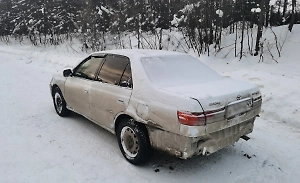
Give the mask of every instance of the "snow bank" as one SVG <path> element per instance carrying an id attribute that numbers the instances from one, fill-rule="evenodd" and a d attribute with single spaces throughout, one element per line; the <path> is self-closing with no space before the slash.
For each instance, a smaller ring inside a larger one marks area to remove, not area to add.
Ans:
<path id="1" fill-rule="evenodd" d="M 300 132 L 299 98 L 300 78 L 298 55 L 300 39 L 300 27 L 295 25 L 293 32 L 289 34 L 282 52 L 282 57 L 278 59 L 278 64 L 269 58 L 258 64 L 259 57 L 245 57 L 240 61 L 232 56 L 222 59 L 228 50 L 224 49 L 215 57 L 201 56 L 199 59 L 224 76 L 252 83 L 260 87 L 263 95 L 263 103 L 261 116 L 255 123 L 254 132 L 250 134 L 250 140 L 246 142 L 240 141 L 235 144 L 207 157 L 197 157 L 185 161 L 162 154 L 156 153 L 151 162 L 141 167 L 132 166 L 122 156 L 119 150 L 116 139 L 113 135 L 82 117 L 74 114 L 67 118 L 61 118 L 55 113 L 49 91 L 49 84 L 52 74 L 61 73 L 64 68 L 73 66 L 89 54 L 80 50 L 80 43 L 66 43 L 57 47 L 51 46 L 34 47 L 25 42 L 21 44 L 12 41 L 8 46 L 0 41 L 0 92 L 1 100 L 0 113 L 1 117 L 0 130 L 0 182 L 143 182 L 197 182 L 201 181 L 206 182 L 298 182 L 300 178 L 299 174 L 300 160 L 299 136 Z M 274 28 L 274 31 L 284 33 L 285 27 Z M 263 37 L 272 39 L 272 33 L 265 33 Z M 232 37 L 227 36 L 223 42 L 229 41 Z"/>
<path id="2" fill-rule="evenodd" d="M 259 64 L 259 56 L 249 56 L 245 57 L 240 61 L 231 54 L 224 58 L 228 53 L 231 48 L 225 48 L 218 53 L 215 58 L 203 56 L 199 59 L 224 76 L 233 78 L 239 80 L 246 81 L 255 84 L 260 87 L 263 97 L 262 113 L 261 114 L 262 118 L 266 118 L 271 119 L 275 122 L 285 123 L 293 127 L 300 128 L 300 103 L 298 99 L 300 96 L 299 87 L 300 89 L 300 66 L 298 56 L 300 40 L 300 25 L 295 25 L 292 33 L 288 33 L 287 26 L 276 27 L 272 29 L 278 37 L 278 42 L 283 45 L 281 57 L 276 57 L 277 64 L 268 53 L 264 53 L 264 61 Z M 269 29 L 264 32 L 263 38 L 273 44 L 275 43 L 274 33 Z M 234 41 L 234 35 L 229 35 L 224 38 L 224 45 Z M 274 53 L 278 51 L 274 45 L 270 50 Z"/>

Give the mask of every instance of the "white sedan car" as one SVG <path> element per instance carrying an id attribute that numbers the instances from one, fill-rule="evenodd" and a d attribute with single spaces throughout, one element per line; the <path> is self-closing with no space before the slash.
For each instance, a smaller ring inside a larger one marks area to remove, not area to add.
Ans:
<path id="1" fill-rule="evenodd" d="M 222 77 L 197 59 L 187 54 L 175 52 L 152 50 L 111 50 L 91 54 L 73 69 L 67 69 L 60 75 L 54 76 L 50 84 L 51 92 L 56 112 L 61 116 L 66 116 L 72 111 L 84 116 L 117 136 L 120 149 L 124 157 L 132 164 L 139 164 L 149 160 L 153 149 L 161 150 L 177 157 L 184 159 L 197 155 L 208 155 L 236 142 L 241 138 L 248 140 L 247 134 L 252 132 L 255 118 L 260 114 L 262 100 L 259 88 L 251 84 Z"/>

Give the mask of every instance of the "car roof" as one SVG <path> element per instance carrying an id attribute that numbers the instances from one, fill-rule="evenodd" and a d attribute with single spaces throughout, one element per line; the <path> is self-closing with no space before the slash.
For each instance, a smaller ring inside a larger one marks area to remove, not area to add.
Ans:
<path id="1" fill-rule="evenodd" d="M 117 50 L 111 50 L 96 52 L 92 53 L 92 56 L 103 56 L 107 54 L 114 54 L 126 56 L 130 58 L 137 57 L 141 58 L 144 57 L 153 57 L 157 56 L 174 55 L 185 55 L 185 53 L 176 52 L 172 51 L 158 50 L 137 49 L 121 49 Z"/>

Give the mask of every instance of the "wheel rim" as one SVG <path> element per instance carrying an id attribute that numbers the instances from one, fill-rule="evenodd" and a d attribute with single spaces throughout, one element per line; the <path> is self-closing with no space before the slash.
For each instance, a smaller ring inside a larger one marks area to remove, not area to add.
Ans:
<path id="1" fill-rule="evenodd" d="M 138 143 L 138 139 L 135 133 L 130 127 L 126 126 L 121 130 L 121 141 L 122 147 L 125 153 L 129 158 L 133 158 L 137 156 L 139 149 Z"/>
<path id="2" fill-rule="evenodd" d="M 58 112 L 59 113 L 61 113 L 63 108 L 62 98 L 61 97 L 59 93 L 55 93 L 54 101 L 56 109 Z"/>

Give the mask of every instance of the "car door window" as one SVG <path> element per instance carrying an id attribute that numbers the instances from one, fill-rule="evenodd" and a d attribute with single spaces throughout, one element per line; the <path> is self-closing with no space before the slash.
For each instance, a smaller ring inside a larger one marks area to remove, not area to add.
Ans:
<path id="1" fill-rule="evenodd" d="M 95 57 L 91 57 L 91 58 L 81 64 L 77 67 L 73 73 L 74 76 L 81 77 L 87 79 L 94 79 L 97 71 L 103 59 L 104 58 Z"/>
<path id="2" fill-rule="evenodd" d="M 128 64 L 129 66 L 129 59 L 126 57 L 114 55 L 108 55 L 106 58 L 104 63 L 101 69 L 97 78 L 97 80 L 98 80 L 104 83 L 108 83 L 114 85 L 119 85 L 121 78 L 127 66 Z"/>
<path id="3" fill-rule="evenodd" d="M 129 63 L 126 67 L 126 68 L 123 74 L 120 82 L 120 86 L 125 87 L 133 88 L 131 87 L 133 87 L 132 80 L 131 67 Z"/>

